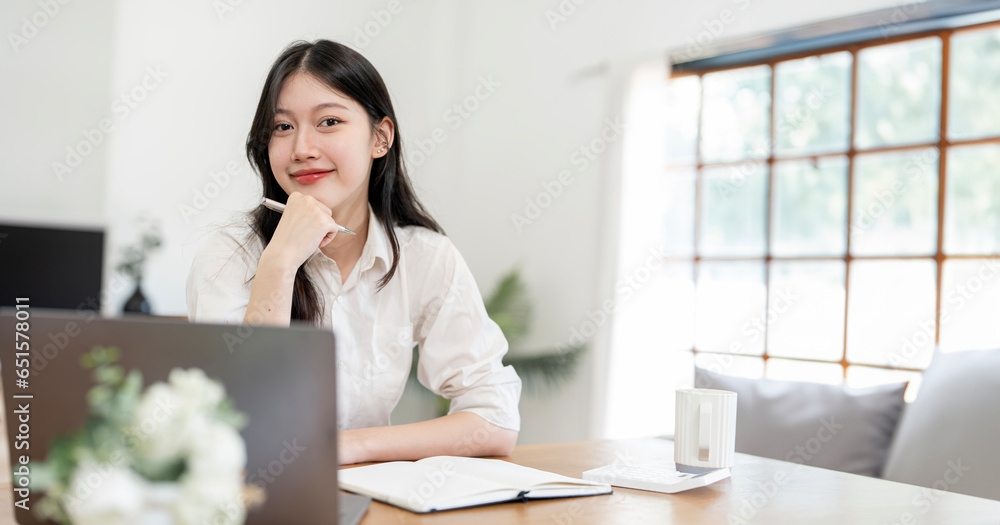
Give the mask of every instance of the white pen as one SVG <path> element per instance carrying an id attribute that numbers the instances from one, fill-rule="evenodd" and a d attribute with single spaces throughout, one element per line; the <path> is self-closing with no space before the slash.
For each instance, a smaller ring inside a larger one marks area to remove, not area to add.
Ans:
<path id="1" fill-rule="evenodd" d="M 281 213 L 285 210 L 286 205 L 268 198 L 263 198 L 261 205 L 276 212 Z M 343 226 L 338 225 L 339 231 L 348 234 L 352 235 L 356 235 L 356 233 L 349 229 Z"/>

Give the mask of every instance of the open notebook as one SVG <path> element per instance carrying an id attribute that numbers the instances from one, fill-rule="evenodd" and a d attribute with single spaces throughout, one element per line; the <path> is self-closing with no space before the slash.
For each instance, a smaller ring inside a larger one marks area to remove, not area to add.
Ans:
<path id="1" fill-rule="evenodd" d="M 413 462 L 391 462 L 339 470 L 339 484 L 342 489 L 369 496 L 374 499 L 418 513 L 422 513 L 519 500 L 570 497 L 609 494 L 613 491 L 609 484 L 568 477 L 518 465 L 502 460 L 445 456 L 436 456 Z"/>

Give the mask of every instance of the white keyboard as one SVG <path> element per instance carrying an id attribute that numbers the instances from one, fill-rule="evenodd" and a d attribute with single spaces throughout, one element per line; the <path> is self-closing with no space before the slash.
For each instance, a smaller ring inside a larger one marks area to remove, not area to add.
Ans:
<path id="1" fill-rule="evenodd" d="M 628 466 L 624 466 L 615 464 L 587 471 L 583 473 L 582 479 L 610 484 L 614 486 L 667 493 L 674 493 L 705 486 L 720 480 L 730 477 L 730 469 L 723 469 L 715 470 L 702 474 L 690 474 L 673 470 Z"/>

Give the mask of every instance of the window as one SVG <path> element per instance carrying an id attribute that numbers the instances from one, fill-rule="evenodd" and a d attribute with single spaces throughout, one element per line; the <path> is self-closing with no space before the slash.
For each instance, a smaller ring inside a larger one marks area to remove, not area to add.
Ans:
<path id="1" fill-rule="evenodd" d="M 634 250 L 644 242 L 657 248 L 663 264 L 648 286 L 648 298 L 624 307 L 613 331 L 612 353 L 642 353 L 643 366 L 689 362 L 727 374 L 866 386 L 909 379 L 916 385 L 937 344 L 945 351 L 1000 348 L 1000 24 L 991 23 L 844 46 L 754 65 L 673 77 L 661 90 L 668 116 L 663 168 L 647 169 L 623 190 L 623 250 Z M 653 234 L 630 238 L 628 232 L 638 227 Z"/>

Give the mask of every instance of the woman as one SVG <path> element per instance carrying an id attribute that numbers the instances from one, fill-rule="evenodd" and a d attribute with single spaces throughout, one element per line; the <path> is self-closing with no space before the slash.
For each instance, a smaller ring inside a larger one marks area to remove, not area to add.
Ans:
<path id="1" fill-rule="evenodd" d="M 294 43 L 281 54 L 269 71 L 247 141 L 247 156 L 262 180 L 263 196 L 287 204 L 283 214 L 260 207 L 249 214 L 246 225 L 230 225 L 213 233 L 196 255 L 187 282 L 188 313 L 192 321 L 279 325 L 302 322 L 333 329 L 338 339 L 338 394 L 339 450 L 341 463 L 416 459 L 436 455 L 508 455 L 515 444 L 520 422 L 517 408 L 522 384 L 512 367 L 500 364 L 508 345 L 498 326 L 488 317 L 471 272 L 452 243 L 418 201 L 406 175 L 398 125 L 386 87 L 377 71 L 364 57 L 345 46 L 325 40 Z M 429 389 L 452 400 L 449 415 L 428 421 L 389 427 L 389 415 L 401 396 L 410 370 L 414 343 L 419 345 L 418 379 Z M 357 234 L 337 233 L 341 225 Z"/>

